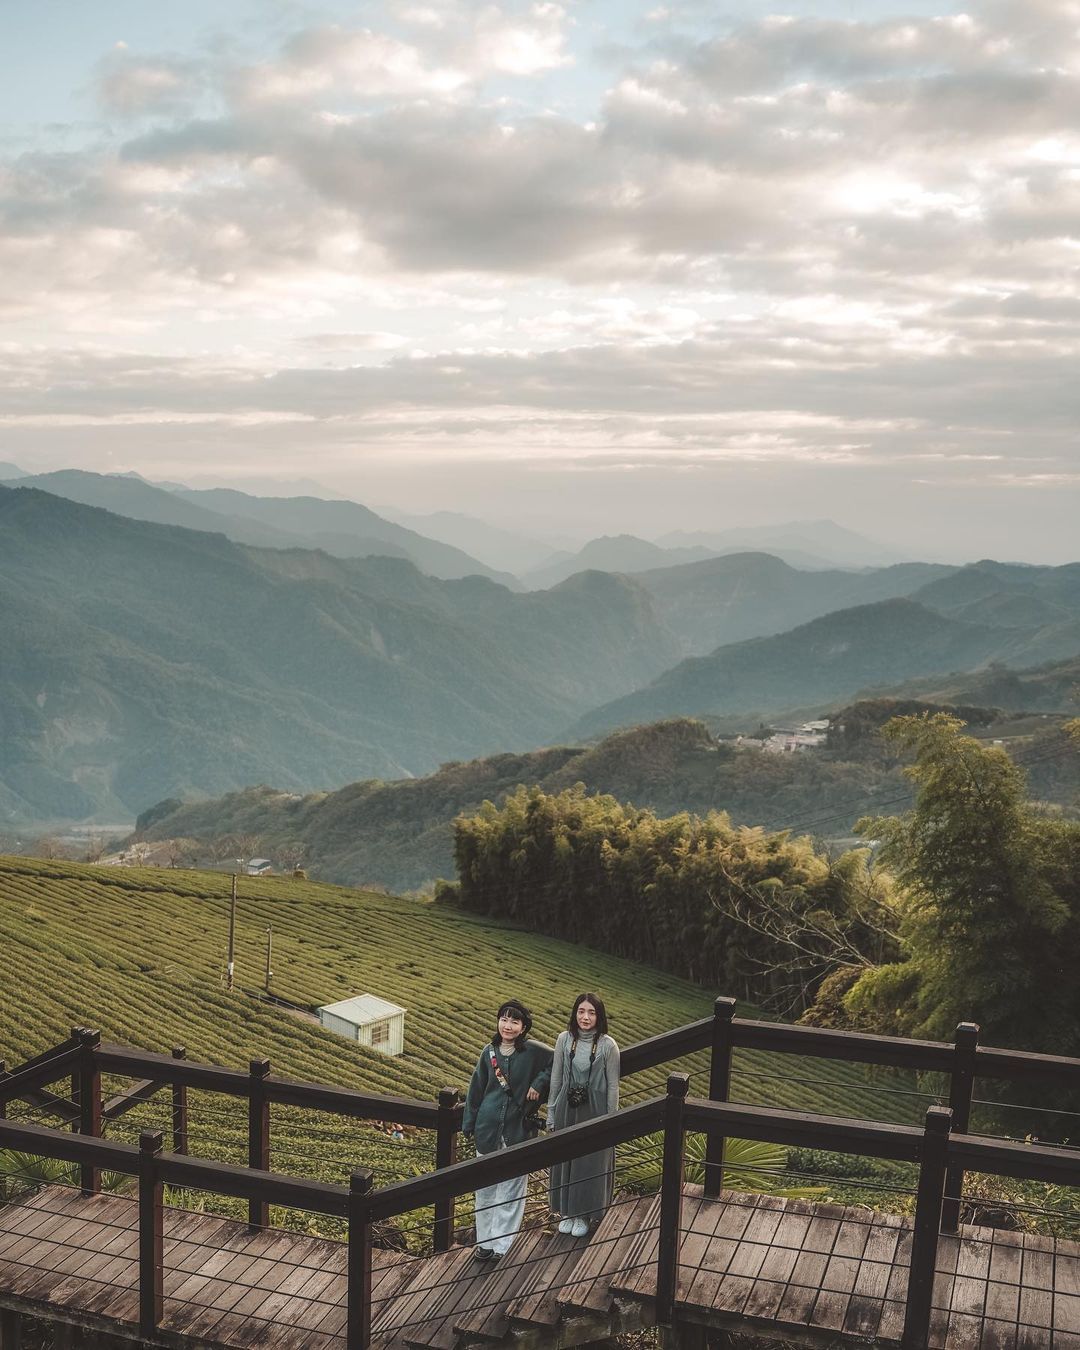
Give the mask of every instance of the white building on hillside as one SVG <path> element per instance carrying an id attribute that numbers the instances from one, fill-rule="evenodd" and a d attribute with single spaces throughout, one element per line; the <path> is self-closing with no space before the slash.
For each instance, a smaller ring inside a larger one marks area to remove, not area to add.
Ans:
<path id="1" fill-rule="evenodd" d="M 374 995 L 364 994 L 317 1008 L 320 1024 L 337 1034 L 388 1055 L 398 1055 L 403 1053 L 405 1009 Z"/>

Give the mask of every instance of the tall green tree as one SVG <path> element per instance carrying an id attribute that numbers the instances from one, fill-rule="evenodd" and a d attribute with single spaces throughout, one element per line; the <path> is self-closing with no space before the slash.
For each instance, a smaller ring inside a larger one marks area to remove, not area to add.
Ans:
<path id="1" fill-rule="evenodd" d="M 1024 774 L 1003 749 L 962 734 L 963 722 L 942 713 L 896 718 L 883 729 L 886 737 L 915 757 L 907 772 L 917 787 L 915 810 L 901 817 L 860 820 L 857 830 L 882 840 L 879 861 L 895 873 L 901 917 L 900 936 L 907 959 L 864 972 L 844 999 L 845 1006 L 858 1022 L 921 1037 L 948 1038 L 961 1019 L 979 1022 L 984 1043 L 1076 1054 L 1080 1007 L 1076 980 L 1080 941 L 1080 825 L 1041 815 L 1026 799 Z"/>

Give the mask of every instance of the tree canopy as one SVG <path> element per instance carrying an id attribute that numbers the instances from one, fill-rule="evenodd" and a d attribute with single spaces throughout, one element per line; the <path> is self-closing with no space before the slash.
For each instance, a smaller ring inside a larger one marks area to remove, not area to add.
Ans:
<path id="1" fill-rule="evenodd" d="M 899 817 L 862 820 L 857 829 L 882 841 L 878 862 L 892 871 L 896 882 L 903 959 L 863 972 L 844 997 L 843 1004 L 856 1023 L 920 1037 L 949 1038 L 960 1019 L 978 1022 L 984 1043 L 1075 1054 L 1080 1021 L 1076 971 L 1080 948 L 1080 824 L 1041 811 L 1026 800 L 1024 774 L 1003 749 L 964 735 L 959 719 L 942 713 L 896 718 L 883 733 L 915 759 L 906 771 L 917 787 L 914 811 Z"/>

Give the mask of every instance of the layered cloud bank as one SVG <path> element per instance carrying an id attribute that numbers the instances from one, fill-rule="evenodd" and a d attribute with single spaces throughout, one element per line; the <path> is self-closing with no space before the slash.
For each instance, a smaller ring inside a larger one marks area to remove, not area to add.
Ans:
<path id="1" fill-rule="evenodd" d="M 550 490 L 572 468 L 590 511 L 608 494 L 626 511 L 654 506 L 661 481 L 671 490 L 668 525 L 697 503 L 711 518 L 768 494 L 783 508 L 865 513 L 886 493 L 897 524 L 914 541 L 977 504 L 983 532 L 969 529 L 970 547 L 1007 529 L 1019 552 L 1061 558 L 1071 551 L 1065 523 L 1080 501 L 1075 366 L 1080 336 L 1080 6 L 1072 0 L 1011 0 L 899 17 L 868 2 L 853 20 L 801 13 L 710 22 L 697 6 L 645 9 L 615 28 L 599 3 L 456 3 L 365 8 L 366 27 L 334 13 L 289 32 L 217 35 L 178 50 L 104 44 L 85 80 L 95 113 L 81 128 L 38 128 L 0 164 L 0 315 L 7 333 L 0 355 L 0 458 L 179 474 L 312 469 L 344 486 L 403 491 L 418 463 L 432 492 Z"/>

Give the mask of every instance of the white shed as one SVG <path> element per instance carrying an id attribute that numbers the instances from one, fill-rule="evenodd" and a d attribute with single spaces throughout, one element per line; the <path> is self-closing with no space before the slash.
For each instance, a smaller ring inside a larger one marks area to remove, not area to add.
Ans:
<path id="1" fill-rule="evenodd" d="M 364 994 L 317 1008 L 319 1022 L 329 1030 L 388 1055 L 400 1055 L 403 1051 L 405 1009 L 374 995 Z"/>

